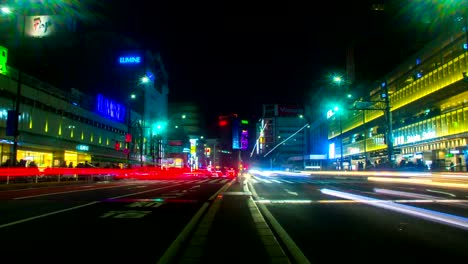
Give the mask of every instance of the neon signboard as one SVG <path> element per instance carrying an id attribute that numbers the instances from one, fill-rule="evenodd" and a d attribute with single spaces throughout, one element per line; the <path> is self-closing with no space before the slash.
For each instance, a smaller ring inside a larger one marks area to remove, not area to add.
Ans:
<path id="1" fill-rule="evenodd" d="M 122 56 L 120 57 L 119 58 L 119 64 L 140 64 L 141 62 L 142 61 L 140 56 Z"/>
<path id="2" fill-rule="evenodd" d="M 111 119 L 113 119 L 119 121 L 125 121 L 126 109 L 122 104 L 117 103 L 114 101 L 105 97 L 101 94 L 97 94 L 97 101 L 96 108 L 97 112 Z"/>
<path id="3" fill-rule="evenodd" d="M 89 147 L 90 146 L 81 144 L 76 146 L 76 150 L 81 151 L 89 151 Z"/>
<path id="4" fill-rule="evenodd" d="M 241 135 L 241 140 L 240 138 L 241 147 L 240 145 L 241 150 L 247 150 L 248 148 L 248 131 L 246 130 L 242 130 Z"/>

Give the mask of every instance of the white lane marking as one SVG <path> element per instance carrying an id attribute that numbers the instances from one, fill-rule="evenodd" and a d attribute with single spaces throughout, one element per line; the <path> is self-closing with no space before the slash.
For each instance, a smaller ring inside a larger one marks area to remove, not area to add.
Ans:
<path id="1" fill-rule="evenodd" d="M 117 186 L 101 187 L 93 189 L 76 190 L 59 192 L 51 193 L 47 193 L 35 195 L 12 198 L 15 200 L 18 200 L 36 197 L 39 197 L 53 195 L 70 193 L 81 192 L 97 190 L 113 188 L 127 187 L 129 185 L 121 185 Z"/>
<path id="2" fill-rule="evenodd" d="M 64 209 L 35 216 L 23 219 L 8 223 L 0 225 L 0 229 L 6 227 L 26 222 L 40 218 L 41 218 L 53 215 L 60 213 L 69 211 L 81 208 L 99 203 L 102 203 L 102 201 L 96 201 L 85 204 L 76 206 L 69 208 Z M 175 185 L 167 186 L 149 190 L 118 196 L 106 199 L 109 200 L 117 199 L 121 198 L 140 194 L 159 190 L 176 186 L 180 185 L 181 184 L 177 184 Z"/>
<path id="3" fill-rule="evenodd" d="M 295 261 L 295 263 L 299 263 L 310 264 L 310 262 L 303 253 L 293 240 L 283 228 L 280 224 L 271 213 L 265 205 L 260 203 L 258 204 L 258 208 L 261 213 L 271 224 L 272 228 L 276 233 L 291 254 Z M 259 200 L 259 197 L 257 193 L 252 184 L 248 183 L 248 187 L 255 198 L 255 200 Z"/>
<path id="4" fill-rule="evenodd" d="M 282 181 L 288 183 L 293 184 L 294 182 L 282 179 Z"/>
<path id="5" fill-rule="evenodd" d="M 214 183 L 215 183 L 219 180 L 217 179 L 213 180 L 212 180 L 207 183 L 211 183 L 209 184 Z"/>
<path id="6" fill-rule="evenodd" d="M 284 189 L 287 193 L 293 195 L 298 196 L 298 193 L 296 192 L 289 191 L 288 189 Z"/>
<path id="7" fill-rule="evenodd" d="M 280 181 L 271 179 L 273 180 L 270 181 L 277 183 L 283 183 Z"/>
<path id="8" fill-rule="evenodd" d="M 53 215 L 60 213 L 69 211 L 92 205 L 99 203 L 101 202 L 99 201 L 95 201 L 89 203 L 73 207 L 60 210 L 44 214 L 27 218 L 12 222 L 0 225 L 0 228 L 2 228 L 10 226 L 17 224 L 23 223 L 29 221 L 40 218 Z"/>
<path id="9" fill-rule="evenodd" d="M 219 182 L 219 183 L 223 184 L 227 182 L 228 181 L 230 181 L 228 179 L 224 179 Z"/>

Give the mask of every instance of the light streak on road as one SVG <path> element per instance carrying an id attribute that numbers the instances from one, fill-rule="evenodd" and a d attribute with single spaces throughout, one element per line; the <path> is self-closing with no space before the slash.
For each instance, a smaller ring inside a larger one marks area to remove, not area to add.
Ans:
<path id="1" fill-rule="evenodd" d="M 433 182 L 432 180 L 424 179 L 410 179 L 394 178 L 374 177 L 367 177 L 368 181 L 386 182 L 403 183 L 413 184 L 426 185 L 444 187 L 466 188 L 468 188 L 468 184 L 460 183 L 453 183 Z"/>
<path id="2" fill-rule="evenodd" d="M 426 189 L 426 191 L 436 193 L 444 194 L 452 197 L 456 197 L 456 195 L 448 192 L 442 191 L 433 190 L 429 189 Z"/>
<path id="3" fill-rule="evenodd" d="M 438 199 L 439 197 L 428 195 L 415 193 L 409 192 L 400 191 L 385 189 L 378 188 L 374 188 L 374 192 L 379 193 L 393 195 L 407 197 L 415 198 L 432 200 L 434 199 Z"/>
<path id="4" fill-rule="evenodd" d="M 391 201 L 377 202 L 381 200 L 369 197 L 334 190 L 323 188 L 325 189 L 321 189 L 322 193 L 346 199 L 353 200 L 364 203 L 370 205 L 382 208 L 395 211 L 417 217 L 436 222 L 449 225 L 467 230 L 468 230 L 468 218 L 463 217 L 440 212 L 416 207 L 402 204 L 395 203 Z"/>
<path id="5" fill-rule="evenodd" d="M 362 201 L 352 200 L 296 200 L 292 199 L 288 200 L 276 200 L 264 199 L 260 199 L 255 201 L 256 203 L 267 204 L 355 204 L 362 203 Z M 386 203 L 390 202 L 399 203 L 447 203 L 445 204 L 467 203 L 468 200 L 458 199 L 459 200 L 451 199 L 429 199 L 431 200 L 425 199 L 414 200 L 400 199 L 395 200 L 386 200 L 368 201 L 368 203 Z"/>

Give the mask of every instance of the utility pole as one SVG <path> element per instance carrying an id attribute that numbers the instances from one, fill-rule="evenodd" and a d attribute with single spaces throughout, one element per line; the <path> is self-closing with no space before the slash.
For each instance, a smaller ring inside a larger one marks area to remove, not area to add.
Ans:
<path id="1" fill-rule="evenodd" d="M 388 90 L 388 86 L 386 81 L 385 80 L 382 84 L 382 88 L 384 89 L 385 99 L 385 114 L 387 118 L 387 148 L 388 160 L 390 164 L 393 164 L 392 160 L 393 156 L 393 141 L 392 118 L 392 114 L 390 110 L 390 104 Z"/>
<path id="2" fill-rule="evenodd" d="M 387 155 L 389 163 L 393 166 L 393 160 L 392 162 L 393 154 L 393 137 L 392 118 L 391 107 L 390 103 L 388 89 L 387 81 L 383 81 L 380 87 L 382 89 L 381 96 L 380 96 L 382 100 L 378 101 L 361 101 L 355 102 L 353 110 L 380 110 L 384 111 L 384 117 L 386 120 L 386 135 L 385 135 L 387 147 Z M 363 124 L 365 129 L 365 120 L 363 116 Z"/>

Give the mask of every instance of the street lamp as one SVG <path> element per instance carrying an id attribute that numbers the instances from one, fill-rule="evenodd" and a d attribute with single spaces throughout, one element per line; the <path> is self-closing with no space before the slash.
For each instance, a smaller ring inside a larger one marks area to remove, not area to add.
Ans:
<path id="1" fill-rule="evenodd" d="M 130 162 L 130 157 L 131 141 L 133 140 L 131 135 L 132 131 L 131 130 L 132 126 L 131 122 L 131 101 L 136 99 L 136 95 L 133 93 L 132 93 L 127 100 L 127 134 L 125 138 L 126 146 L 125 151 L 126 151 L 125 155 L 126 153 L 127 168 L 129 168 L 131 167 Z"/>
<path id="2" fill-rule="evenodd" d="M 125 149 L 126 153 L 127 167 L 129 168 L 131 167 L 130 160 L 130 154 L 131 144 L 133 140 L 132 137 L 132 126 L 133 128 L 131 112 L 132 110 L 132 101 L 136 99 L 137 99 L 136 93 L 132 92 L 127 99 L 127 133 L 125 141 L 126 141 L 126 147 Z M 138 123 L 136 123 L 136 124 L 139 129 L 140 136 L 139 137 L 140 145 L 139 143 L 140 153 L 140 166 L 143 166 L 143 129 L 142 124 Z M 140 86 L 140 85 L 149 83 L 150 79 L 146 74 L 145 76 L 141 77 L 138 82 L 136 86 Z"/>
<path id="3" fill-rule="evenodd" d="M 333 109 L 329 110 L 327 113 L 327 119 L 329 119 L 334 116 L 338 113 L 338 117 L 340 134 L 340 170 L 342 170 L 344 169 L 343 164 L 344 159 L 343 144 L 343 138 L 342 119 L 342 111 L 339 106 L 334 106 Z"/>
<path id="4" fill-rule="evenodd" d="M 174 129 L 179 129 L 180 127 L 177 121 L 178 120 L 186 119 L 188 115 L 184 114 L 175 114 L 166 120 L 160 120 L 155 123 L 151 126 L 152 130 L 152 135 L 153 142 L 156 141 L 156 144 L 152 143 L 156 149 L 155 152 L 153 149 L 153 163 L 157 163 L 159 167 L 162 166 L 163 152 L 163 139 L 167 138 L 167 134 L 170 132 L 174 132 Z M 156 154 L 157 161 L 155 161 L 155 154 Z"/>
<path id="5" fill-rule="evenodd" d="M 14 118 L 13 127 L 13 137 L 14 137 L 11 160 L 12 160 L 14 166 L 18 165 L 17 164 L 18 141 L 19 139 L 19 124 L 20 104 L 21 92 L 22 74 L 21 67 L 23 66 L 22 62 L 23 58 L 22 57 L 24 52 L 25 26 L 26 21 L 26 17 L 23 13 L 23 23 L 21 23 L 21 34 L 19 42 L 19 47 L 17 57 L 18 58 L 17 65 L 17 90 L 15 98 L 14 107 L 15 109 L 13 113 L 13 120 Z M 15 14 L 17 20 L 19 15 L 8 7 L 1 7 L 0 9 L 2 13 L 8 15 Z"/>

